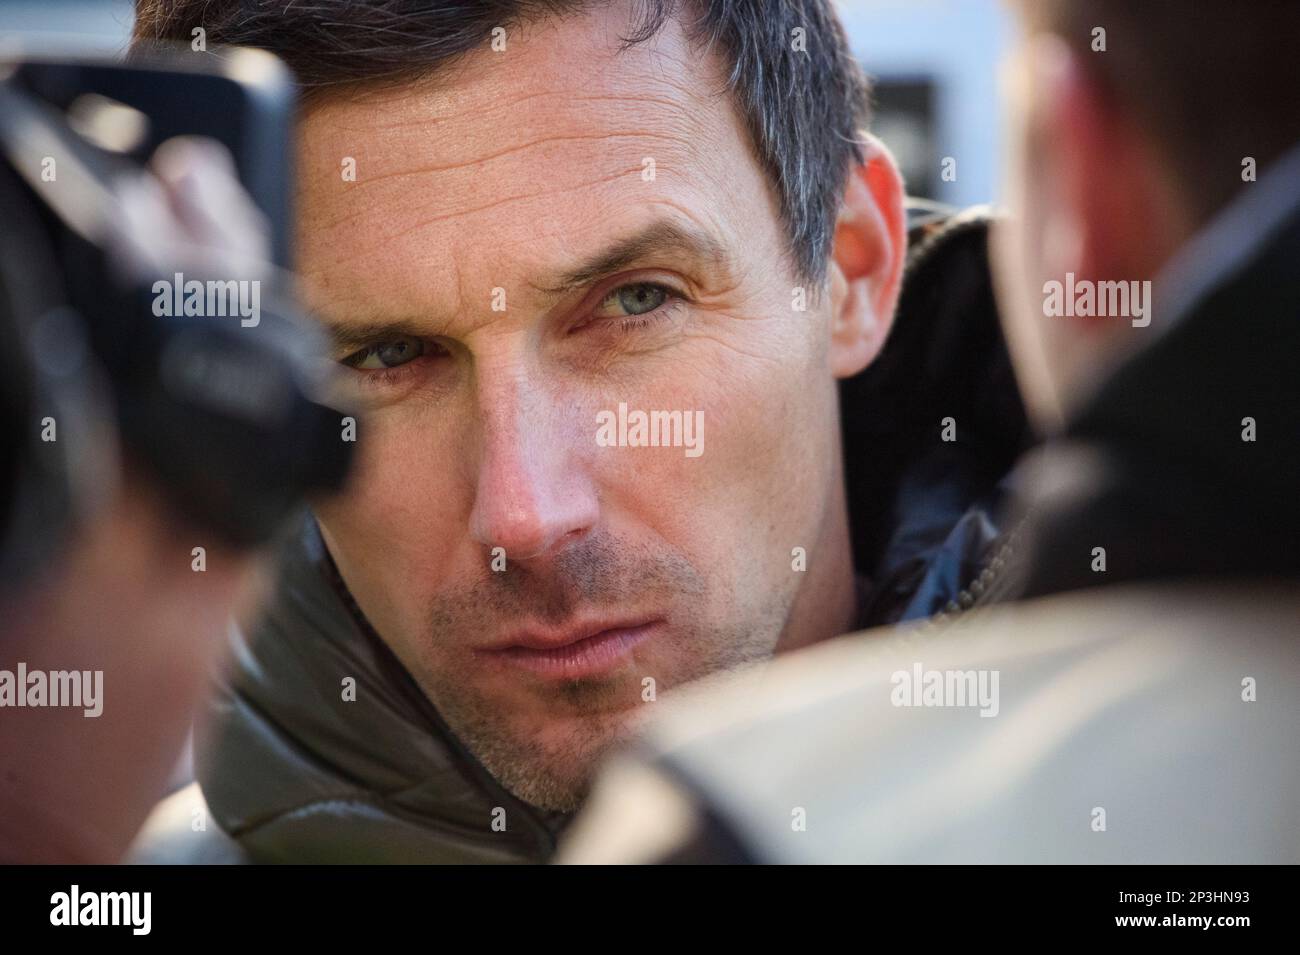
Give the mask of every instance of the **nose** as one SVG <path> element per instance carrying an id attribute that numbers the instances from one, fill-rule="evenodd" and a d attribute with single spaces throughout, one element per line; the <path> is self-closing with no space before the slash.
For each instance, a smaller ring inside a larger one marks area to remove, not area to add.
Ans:
<path id="1" fill-rule="evenodd" d="M 587 536 L 599 518 L 598 496 L 582 461 L 582 431 L 572 417 L 572 409 L 532 386 L 521 374 L 479 388 L 482 429 L 482 448 L 470 525 L 471 536 L 487 548 L 503 547 L 507 561 L 526 561 L 550 558 Z M 594 442 L 594 426 L 589 437 Z"/>

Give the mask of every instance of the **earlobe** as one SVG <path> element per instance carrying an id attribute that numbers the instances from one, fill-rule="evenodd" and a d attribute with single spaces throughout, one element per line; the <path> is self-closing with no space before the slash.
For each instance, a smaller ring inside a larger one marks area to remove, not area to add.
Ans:
<path id="1" fill-rule="evenodd" d="M 830 347 L 830 368 L 835 378 L 848 378 L 861 372 L 878 354 L 888 333 L 889 324 L 885 323 L 883 328 L 878 316 L 864 295 L 861 282 L 850 282 L 836 261 L 831 266 L 831 299 L 832 305 Z"/>
<path id="2" fill-rule="evenodd" d="M 906 232 L 903 182 L 891 155 L 879 141 L 869 135 L 864 145 L 865 162 L 852 168 L 847 180 L 840 214 L 836 222 L 832 262 L 830 266 L 832 315 L 831 320 L 830 363 L 833 375 L 843 378 L 857 374 L 877 356 L 888 335 L 892 323 L 906 251 Z"/>

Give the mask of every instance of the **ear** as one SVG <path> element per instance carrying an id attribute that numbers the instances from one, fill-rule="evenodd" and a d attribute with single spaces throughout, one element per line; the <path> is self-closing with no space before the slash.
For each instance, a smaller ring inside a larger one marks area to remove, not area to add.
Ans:
<path id="1" fill-rule="evenodd" d="M 1085 58 L 1054 37 L 1042 36 L 1032 44 L 1030 53 L 1031 81 L 1037 90 L 1031 135 L 1036 161 L 1042 165 L 1041 176 L 1056 195 L 1044 195 L 1052 212 L 1041 239 L 1045 262 L 1053 278 L 1063 279 L 1066 272 L 1094 281 L 1150 278 L 1169 244 L 1163 225 L 1172 218 L 1167 165 L 1153 151 L 1147 133 L 1115 105 L 1111 97 L 1089 73 Z M 1080 325 L 1097 325 L 1102 321 L 1082 321 Z"/>
<path id="2" fill-rule="evenodd" d="M 1098 280 L 1101 267 L 1096 254 L 1108 247 L 1096 229 L 1110 230 L 1104 208 L 1107 196 L 1129 192 L 1117 188 L 1095 189 L 1097 157 L 1107 155 L 1105 125 L 1096 88 L 1088 81 L 1079 58 L 1061 39 L 1048 35 L 1032 39 L 1027 54 L 1033 103 L 1029 119 L 1029 143 L 1038 164 L 1038 201 L 1048 214 L 1043 217 L 1041 234 L 1037 238 L 1047 276 L 1061 280 L 1071 271 L 1080 279 Z"/>
<path id="3" fill-rule="evenodd" d="M 1141 280 L 1151 278 L 1170 243 L 1170 178 L 1141 125 L 1127 116 L 1089 70 L 1089 60 L 1052 33 L 1038 33 L 1027 38 L 1003 70 L 1012 149 L 1005 187 L 1014 218 L 995 227 L 993 247 L 1000 315 L 1022 395 L 1038 426 L 1049 433 L 1058 431 L 1125 339 L 1146 333 L 1112 317 L 1047 314 L 1048 282 L 1059 290 L 1073 276 L 1076 281 Z"/>
<path id="4" fill-rule="evenodd" d="M 857 374 L 877 356 L 889 333 L 898 296 L 906 249 L 906 216 L 904 208 L 904 187 L 898 168 L 888 150 L 874 136 L 867 136 L 864 146 L 864 161 L 851 169 L 835 229 L 830 276 L 831 325 L 830 334 L 830 365 L 833 375 L 841 379 Z"/>

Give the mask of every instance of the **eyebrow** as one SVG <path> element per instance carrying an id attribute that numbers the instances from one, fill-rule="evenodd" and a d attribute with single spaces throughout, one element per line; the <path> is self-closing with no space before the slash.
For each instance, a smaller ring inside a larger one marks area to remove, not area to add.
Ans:
<path id="1" fill-rule="evenodd" d="M 344 357 L 376 342 L 399 337 L 429 338 L 430 334 L 427 322 L 405 319 L 393 321 L 369 321 L 358 324 L 332 321 L 319 313 L 313 313 L 312 317 L 322 326 L 328 338 L 332 353 Z"/>
<path id="2" fill-rule="evenodd" d="M 560 295 L 580 289 L 655 254 L 685 257 L 711 273 L 731 275 L 732 258 L 723 244 L 708 233 L 668 219 L 658 219 L 559 275 L 553 283 L 533 286 L 547 294 Z M 333 353 L 344 356 L 379 341 L 403 336 L 430 338 L 429 321 L 409 318 L 392 320 L 334 321 L 316 311 L 312 317 L 321 325 L 328 336 Z"/>
<path id="3" fill-rule="evenodd" d="M 690 258 L 711 272 L 730 273 L 731 258 L 725 246 L 710 234 L 667 219 L 661 219 L 651 223 L 630 236 L 616 241 L 613 245 L 560 275 L 554 283 L 534 286 L 541 291 L 558 295 L 579 289 L 619 271 L 652 254 L 668 254 Z"/>

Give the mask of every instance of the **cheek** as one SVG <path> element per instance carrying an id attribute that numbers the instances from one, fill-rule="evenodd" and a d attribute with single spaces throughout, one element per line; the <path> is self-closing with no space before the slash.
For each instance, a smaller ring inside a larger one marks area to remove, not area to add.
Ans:
<path id="1" fill-rule="evenodd" d="M 435 427 L 411 425 L 400 413 L 384 412 L 367 418 L 365 440 L 361 443 L 358 468 L 345 494 L 314 507 L 331 550 L 363 609 L 382 633 L 401 633 L 417 625 L 420 614 L 442 581 L 449 580 L 457 543 L 465 538 L 463 518 L 457 525 L 457 515 L 462 513 L 457 483 L 448 469 L 453 458 L 440 449 Z"/>
<path id="2" fill-rule="evenodd" d="M 687 457 L 680 448 L 603 448 L 597 461 L 606 514 L 617 522 L 619 509 L 629 512 L 633 524 L 647 526 L 686 556 L 720 592 L 765 585 L 764 566 L 779 574 L 788 570 L 791 547 L 809 546 L 827 499 L 827 480 L 834 458 L 833 435 L 838 423 L 834 401 L 834 383 L 825 365 L 825 341 L 810 324 L 807 334 L 765 321 L 737 322 L 737 334 L 745 339 L 743 351 L 734 340 L 700 336 L 675 352 L 671 371 L 641 382 L 628 408 L 698 411 L 703 435 L 699 457 Z"/>

